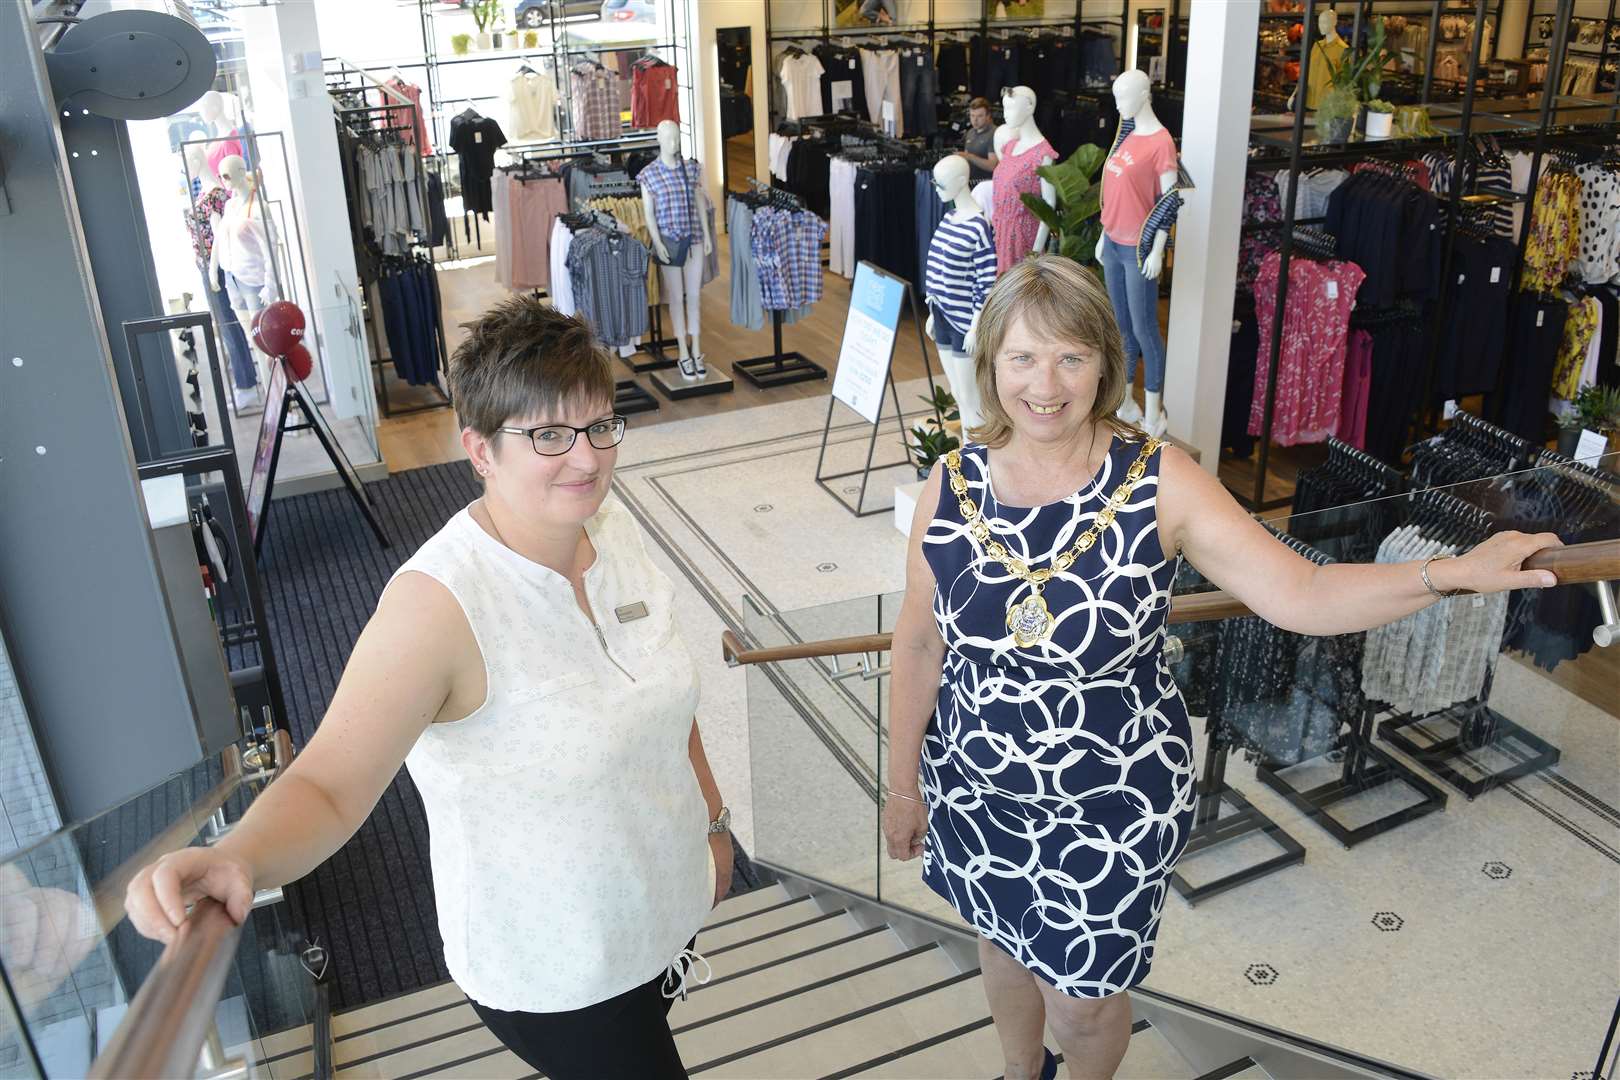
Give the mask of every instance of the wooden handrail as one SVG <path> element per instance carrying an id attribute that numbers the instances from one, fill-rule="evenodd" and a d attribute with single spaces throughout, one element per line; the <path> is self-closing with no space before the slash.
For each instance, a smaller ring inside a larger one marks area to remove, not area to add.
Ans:
<path id="1" fill-rule="evenodd" d="M 736 634 L 727 629 L 721 637 L 723 659 L 732 666 L 831 656 L 886 652 L 891 648 L 892 634 L 874 634 L 822 640 L 751 650 L 745 649 Z M 1598 541 L 1541 550 L 1525 561 L 1524 568 L 1552 570 L 1562 585 L 1620 579 L 1620 539 Z M 1172 624 L 1184 624 L 1252 615 L 1252 611 L 1227 591 L 1181 594 L 1173 598 L 1167 621 Z"/>
<path id="2" fill-rule="evenodd" d="M 97 1057 L 89 1071 L 90 1078 L 157 1078 L 195 1075 L 200 1051 L 214 1020 L 215 1008 L 236 957 L 236 945 L 242 931 L 223 906 L 213 899 L 202 899 L 193 908 L 140 987 L 107 1047 Z"/>

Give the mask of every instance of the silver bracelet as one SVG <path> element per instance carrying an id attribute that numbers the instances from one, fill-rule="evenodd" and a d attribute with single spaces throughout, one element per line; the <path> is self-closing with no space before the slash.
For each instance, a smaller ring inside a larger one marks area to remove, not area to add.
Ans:
<path id="1" fill-rule="evenodd" d="M 1460 594 L 1464 590 L 1458 589 L 1442 592 L 1436 589 L 1429 576 L 1429 564 L 1438 559 L 1447 559 L 1455 557 L 1447 554 L 1436 554 L 1429 557 L 1422 565 L 1420 572 L 1421 579 L 1428 592 L 1437 598 L 1450 598 Z"/>
<path id="2" fill-rule="evenodd" d="M 927 805 L 923 800 L 886 789 L 887 795 L 893 798 L 898 798 L 922 805 Z"/>

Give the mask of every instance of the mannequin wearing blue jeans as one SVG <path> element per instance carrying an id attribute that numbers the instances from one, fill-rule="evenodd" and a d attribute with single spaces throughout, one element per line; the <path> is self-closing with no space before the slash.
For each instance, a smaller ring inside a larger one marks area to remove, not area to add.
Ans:
<path id="1" fill-rule="evenodd" d="M 890 22 L 898 21 L 897 0 L 862 0 L 860 13 L 863 18 L 876 21 L 880 9 L 887 14 Z"/>
<path id="2" fill-rule="evenodd" d="M 1108 291 L 1124 341 L 1127 381 L 1134 382 L 1138 356 L 1145 361 L 1145 391 L 1155 394 L 1162 394 L 1165 374 L 1165 346 L 1160 332 L 1158 314 L 1158 282 L 1143 275 L 1138 265 L 1136 247 L 1119 244 L 1105 235 L 1102 244 L 1102 263 Z"/>

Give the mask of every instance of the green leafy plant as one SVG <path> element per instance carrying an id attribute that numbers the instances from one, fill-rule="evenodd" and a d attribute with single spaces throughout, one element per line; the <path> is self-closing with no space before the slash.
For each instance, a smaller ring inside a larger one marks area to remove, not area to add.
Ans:
<path id="1" fill-rule="evenodd" d="M 501 9 L 501 0 L 476 0 L 471 6 L 471 11 L 479 33 L 490 32 L 500 19 Z"/>
<path id="2" fill-rule="evenodd" d="M 1085 144 L 1062 162 L 1037 168 L 1038 175 L 1052 184 L 1057 195 L 1057 209 L 1053 208 L 1034 195 L 1026 194 L 1021 196 L 1025 205 L 1056 237 L 1058 253 L 1082 264 L 1093 263 L 1096 244 L 1101 233 L 1100 212 L 1101 184 L 1096 181 L 1107 156 L 1106 151 L 1094 144 Z"/>
<path id="3" fill-rule="evenodd" d="M 1368 112 L 1384 114 L 1394 114 L 1396 106 L 1391 103 L 1382 99 L 1375 98 L 1368 101 L 1366 105 Z"/>
<path id="4" fill-rule="evenodd" d="M 942 417 L 948 422 L 960 420 L 960 414 L 956 400 L 946 387 L 936 385 L 932 397 L 919 395 L 919 400 L 925 402 L 936 415 Z"/>
<path id="5" fill-rule="evenodd" d="M 911 429 L 908 447 L 918 470 L 919 477 L 926 477 L 937 461 L 950 451 L 960 447 L 960 440 L 931 420 L 926 424 L 919 424 Z"/>
<path id="6" fill-rule="evenodd" d="M 1607 433 L 1620 427 L 1620 388 L 1603 386 L 1595 384 L 1588 384 L 1581 388 L 1573 402 L 1575 415 L 1579 421 L 1578 426 L 1600 433 Z"/>
<path id="7" fill-rule="evenodd" d="M 1398 52 L 1387 45 L 1383 17 L 1372 18 L 1366 48 L 1360 51 L 1348 50 L 1336 66 L 1324 53 L 1322 57 L 1330 72 L 1329 90 L 1345 90 L 1352 94 L 1359 104 L 1377 99 L 1382 88 L 1382 76 L 1387 65 L 1398 58 Z"/>
<path id="8" fill-rule="evenodd" d="M 534 49 L 538 47 L 539 38 L 537 30 L 524 30 L 522 33 L 522 47 L 525 49 Z"/>
<path id="9" fill-rule="evenodd" d="M 468 54 L 472 40 L 472 35 L 467 33 L 458 33 L 451 36 L 450 41 L 452 52 L 457 55 L 463 55 Z"/>

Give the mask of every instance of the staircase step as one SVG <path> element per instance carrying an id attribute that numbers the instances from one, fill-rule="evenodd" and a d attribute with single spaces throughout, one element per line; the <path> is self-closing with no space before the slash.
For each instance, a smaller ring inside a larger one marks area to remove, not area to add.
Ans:
<path id="1" fill-rule="evenodd" d="M 894 1050 L 899 1050 L 989 1015 L 977 974 L 949 976 L 933 984 L 915 982 L 892 999 L 872 1000 L 819 1023 L 805 1024 L 744 1056 L 708 1061 L 682 1051 L 689 1070 L 694 1076 L 731 1077 L 821 1077 L 835 1074 Z"/>
<path id="2" fill-rule="evenodd" d="M 792 961 L 748 970 L 732 965 L 733 954 L 723 954 L 710 983 L 693 989 L 687 1001 L 677 1003 L 671 1013 L 671 1023 L 677 1031 L 728 1012 L 749 1007 L 772 997 L 900 955 L 908 951 L 897 935 L 885 927 L 866 934 L 847 926 L 850 932 L 837 942 L 820 947 Z"/>
<path id="3" fill-rule="evenodd" d="M 798 898 L 785 898 L 779 903 L 757 911 L 744 913 L 734 921 L 725 919 L 718 926 L 702 928 L 697 938 L 697 952 L 706 955 L 713 951 L 726 948 L 738 942 L 758 937 L 798 924 L 823 913 L 811 897 L 803 896 Z"/>
<path id="4" fill-rule="evenodd" d="M 999 1041 L 992 1024 L 986 1024 L 951 1039 L 925 1046 L 899 1057 L 861 1069 L 859 1075 L 864 1078 L 914 1078 L 918 1080 L 967 1080 L 1000 1075 L 1004 1064 Z M 1192 1080 L 1195 1070 L 1150 1026 L 1139 1020 L 1124 1058 L 1115 1074 L 1116 1080 Z M 1048 1030 L 1045 1045 L 1056 1050 L 1056 1038 Z"/>
<path id="5" fill-rule="evenodd" d="M 813 1026 L 834 1021 L 883 1001 L 903 996 L 957 974 L 944 953 L 934 947 L 902 954 L 866 967 L 860 973 L 835 977 L 809 991 L 761 1003 L 744 1011 L 691 1026 L 682 1024 L 676 1039 L 683 1059 L 694 1072 L 702 1063 L 722 1061 Z"/>
<path id="6" fill-rule="evenodd" d="M 1199 1076 L 1196 1080 L 1271 1080 L 1270 1074 L 1249 1058 L 1245 1057 Z"/>
<path id="7" fill-rule="evenodd" d="M 794 898 L 779 884 L 771 884 L 728 898 L 714 908 L 705 921 L 705 927 L 735 918 L 748 915 Z"/>
<path id="8" fill-rule="evenodd" d="M 798 924 L 775 932 L 760 939 L 734 943 L 721 951 L 712 950 L 702 953 L 710 964 L 714 981 L 734 977 L 764 965 L 797 962 L 791 958 L 862 932 L 862 928 L 846 913 L 839 912 L 821 914 L 805 913 Z"/>

